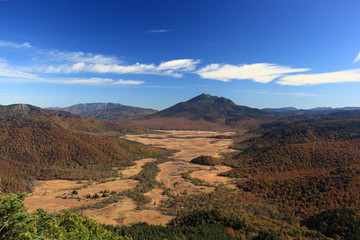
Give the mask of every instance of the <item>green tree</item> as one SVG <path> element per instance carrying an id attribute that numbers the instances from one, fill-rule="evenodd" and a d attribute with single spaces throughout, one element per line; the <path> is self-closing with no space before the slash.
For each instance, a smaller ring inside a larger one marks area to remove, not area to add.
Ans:
<path id="1" fill-rule="evenodd" d="M 56 218 L 54 214 L 49 213 L 42 209 L 39 209 L 33 214 L 34 218 L 33 224 L 36 234 L 39 239 L 51 239 L 58 240 L 63 239 L 62 229 L 60 228 L 58 219 Z"/>
<path id="2" fill-rule="evenodd" d="M 17 194 L 5 194 L 0 191 L 0 239 L 15 240 L 30 239 L 34 239 L 33 229 L 31 228 L 31 224 L 33 220 L 32 216 L 26 211 L 26 207 L 24 206 L 23 201 L 26 195 L 25 193 Z"/>
<path id="3" fill-rule="evenodd" d="M 329 237 L 338 239 L 355 240 L 360 239 L 360 219 L 352 209 L 345 208 L 341 209 L 336 209 L 324 211 L 320 213 L 303 220 L 301 224 L 304 225 L 310 229 L 313 229 L 318 231 Z"/>

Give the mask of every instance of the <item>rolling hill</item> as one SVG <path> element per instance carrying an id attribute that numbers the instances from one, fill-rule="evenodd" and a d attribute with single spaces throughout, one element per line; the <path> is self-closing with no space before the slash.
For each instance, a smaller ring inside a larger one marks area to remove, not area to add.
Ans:
<path id="1" fill-rule="evenodd" d="M 101 120 L 97 120 L 75 117 L 66 112 L 46 110 L 29 105 L 19 104 L 7 106 L 0 106 L 0 168 L 1 187 L 4 192 L 25 191 L 31 190 L 33 179 L 98 179 L 116 174 L 110 167 L 117 166 L 126 166 L 131 165 L 133 160 L 145 157 L 155 156 L 163 152 L 153 148 L 134 144 L 114 138 L 101 137 L 79 131 L 79 127 L 84 123 L 86 129 L 82 129 L 93 133 L 98 126 L 103 127 L 98 131 L 107 130 L 127 130 L 127 128 Z"/>
<path id="2" fill-rule="evenodd" d="M 35 106 L 24 104 L 12 104 L 14 105 L 2 106 L 0 104 L 0 114 L 7 117 L 8 119 L 13 118 L 30 118 L 47 121 L 50 121 L 68 129 L 73 130 L 102 135 L 120 135 L 128 133 L 143 133 L 148 131 L 142 127 L 136 126 L 126 126 L 117 122 L 112 121 L 108 120 L 87 118 L 78 116 L 65 111 L 44 109 Z"/>

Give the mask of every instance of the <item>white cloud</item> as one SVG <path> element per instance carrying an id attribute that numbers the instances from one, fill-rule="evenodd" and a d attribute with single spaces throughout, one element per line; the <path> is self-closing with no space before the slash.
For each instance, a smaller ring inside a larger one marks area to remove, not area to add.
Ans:
<path id="1" fill-rule="evenodd" d="M 173 30 L 165 29 L 157 29 L 148 31 L 150 33 L 165 33 L 170 32 Z"/>
<path id="2" fill-rule="evenodd" d="M 50 80 L 50 81 L 63 84 L 72 84 L 91 85 L 140 85 L 145 83 L 144 81 L 132 80 L 126 80 L 118 79 L 120 80 L 115 80 L 108 78 L 72 78 L 68 79 L 56 79 Z"/>
<path id="3" fill-rule="evenodd" d="M 113 84 L 118 85 L 140 85 L 145 83 L 144 81 L 132 80 L 116 80 L 118 81 L 114 81 Z"/>
<path id="4" fill-rule="evenodd" d="M 38 56 L 33 56 L 33 59 L 38 62 L 47 62 L 59 64 L 71 64 L 75 63 L 98 64 L 118 64 L 122 62 L 117 58 L 113 56 L 106 56 L 101 54 L 97 54 L 80 52 L 70 52 L 55 50 L 38 50 L 36 54 Z"/>
<path id="5" fill-rule="evenodd" d="M 251 94 L 269 95 L 283 95 L 287 96 L 304 97 L 309 97 L 318 96 L 320 95 L 306 93 L 300 92 L 275 92 L 267 90 L 254 90 L 250 91 L 246 91 Z"/>
<path id="6" fill-rule="evenodd" d="M 54 49 L 50 50 L 33 47 L 28 43 L 18 44 L 4 41 L 0 41 L 0 46 L 18 48 L 27 48 L 31 47 L 31 50 L 21 49 L 22 53 L 21 60 L 22 64 L 12 66 L 12 71 L 9 71 L 10 67 L 7 66 L 8 71 L 2 70 L 2 75 L 7 76 L 21 77 L 22 72 L 25 79 L 36 75 L 46 78 L 48 74 L 61 74 L 72 75 L 82 73 L 115 74 L 149 74 L 170 76 L 177 78 L 182 77 L 183 73 L 193 71 L 200 61 L 191 59 L 179 59 L 163 62 L 158 65 L 152 63 L 148 64 L 139 63 L 126 65 L 121 62 L 117 57 L 83 52 L 79 51 L 75 52 L 62 51 Z"/>
<path id="7" fill-rule="evenodd" d="M 160 70 L 176 70 L 191 71 L 195 69 L 196 65 L 200 63 L 200 61 L 199 60 L 187 59 L 177 59 L 179 60 L 175 60 L 164 62 L 161 63 L 158 68 Z"/>
<path id="8" fill-rule="evenodd" d="M 288 95 L 300 97 L 307 97 L 318 96 L 320 95 L 306 93 L 298 92 L 287 92 L 289 93 L 285 93 L 285 95 Z"/>
<path id="9" fill-rule="evenodd" d="M 4 47 L 19 48 L 30 48 L 32 47 L 30 43 L 26 42 L 25 42 L 21 44 L 10 42 L 4 41 L 0 41 L 0 47 Z"/>
<path id="10" fill-rule="evenodd" d="M 145 83 L 144 81 L 132 80 L 126 80 L 118 79 L 120 80 L 115 80 L 108 78 L 55 78 L 53 79 L 48 79 L 45 81 L 49 82 L 61 84 L 69 84 L 88 85 L 136 85 L 140 85 Z"/>
<path id="11" fill-rule="evenodd" d="M 360 82 L 360 69 L 354 69 L 352 70 L 341 71 L 335 72 L 326 73 L 310 74 L 299 74 L 295 75 L 285 76 L 281 78 L 277 82 L 278 84 L 285 85 L 297 86 L 306 85 L 325 84 L 328 83 L 351 82 Z"/>
<path id="12" fill-rule="evenodd" d="M 296 69 L 279 65 L 266 63 L 257 63 L 255 64 L 234 65 L 224 64 L 212 64 L 205 67 L 195 72 L 200 75 L 204 79 L 212 79 L 227 82 L 234 80 L 251 79 L 256 82 L 267 83 L 275 79 L 283 76 L 288 73 L 292 73 L 308 71 L 311 69 L 304 68 L 300 68 Z"/>
<path id="13" fill-rule="evenodd" d="M 87 66 L 86 72 L 87 71 L 91 72 L 104 73 L 115 73 L 119 74 L 132 73 L 139 73 L 156 72 L 156 66 L 153 64 L 142 64 L 136 63 L 138 64 L 130 65 L 118 65 L 114 64 L 112 65 L 96 64 Z"/>
<path id="14" fill-rule="evenodd" d="M 72 84 L 82 84 L 89 85 L 87 84 L 96 85 L 101 85 L 106 84 L 113 83 L 113 81 L 112 79 L 104 78 L 92 78 L 84 79 L 78 78 L 80 79 L 73 79 L 55 80 L 55 81 L 59 83 Z"/>
<path id="15" fill-rule="evenodd" d="M 37 75 L 21 71 L 18 70 L 9 66 L 6 62 L 6 61 L 0 59 L 0 77 L 3 78 L 3 77 L 10 78 L 17 78 L 32 79 L 36 79 L 38 78 Z"/>
<path id="16" fill-rule="evenodd" d="M 355 63 L 359 61 L 360 61 L 360 51 L 355 59 L 354 59 L 353 63 Z"/>
<path id="17" fill-rule="evenodd" d="M 100 73 L 131 74 L 149 74 L 166 75 L 174 77 L 181 77 L 183 72 L 188 72 L 194 70 L 196 65 L 200 61 L 189 59 L 180 59 L 161 63 L 160 65 L 148 64 L 142 64 L 138 63 L 131 65 L 107 64 L 91 64 L 83 62 L 79 62 L 72 64 L 64 64 L 44 66 L 34 66 L 28 69 L 29 71 L 43 73 L 62 74 L 66 74 L 84 72 Z"/>

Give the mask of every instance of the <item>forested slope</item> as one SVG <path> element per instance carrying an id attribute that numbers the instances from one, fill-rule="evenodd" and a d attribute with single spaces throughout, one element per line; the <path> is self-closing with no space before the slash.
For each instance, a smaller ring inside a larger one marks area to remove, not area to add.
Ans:
<path id="1" fill-rule="evenodd" d="M 117 173 L 110 169 L 113 166 L 126 166 L 131 165 L 133 160 L 145 157 L 153 156 L 161 154 L 161 150 L 156 149 L 123 141 L 113 138 L 100 137 L 73 130 L 63 127 L 64 123 L 61 119 L 64 113 L 60 112 L 43 111 L 35 107 L 26 105 L 24 106 L 10 106 L 9 108 L 3 107 L 0 119 L 0 174 L 2 189 L 7 192 L 22 191 L 30 191 L 33 179 L 68 179 L 99 178 L 111 176 Z M 88 122 L 88 119 L 76 118 L 70 117 L 65 112 L 65 118 L 82 126 L 83 121 Z M 79 119 L 79 123 L 75 122 Z"/>
<path id="2" fill-rule="evenodd" d="M 277 204 L 287 212 L 300 219 L 322 211 L 335 208 L 348 207 L 359 210 L 360 196 L 360 122 L 356 119 L 346 119 L 336 120 L 332 118 L 317 118 L 300 122 L 292 123 L 288 121 L 275 123 L 266 126 L 264 134 L 259 137 L 253 138 L 236 144 L 232 147 L 243 150 L 233 155 L 228 159 L 227 163 L 235 168 L 223 175 L 239 178 L 238 187 L 243 190 L 255 193 L 269 201 Z"/>

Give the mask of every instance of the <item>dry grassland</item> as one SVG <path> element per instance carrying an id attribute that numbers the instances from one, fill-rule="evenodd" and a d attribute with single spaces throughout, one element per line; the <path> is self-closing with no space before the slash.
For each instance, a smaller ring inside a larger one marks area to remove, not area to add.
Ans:
<path id="1" fill-rule="evenodd" d="M 87 209 L 82 211 L 82 214 L 96 220 L 100 223 L 118 225 L 129 224 L 139 222 L 146 222 L 150 224 L 159 224 L 164 225 L 174 217 L 161 214 L 156 209 L 162 200 L 166 200 L 167 196 L 163 194 L 165 188 L 170 189 L 171 194 L 189 194 L 199 192 L 210 192 L 214 190 L 214 187 L 208 186 L 197 186 L 192 184 L 190 180 L 182 178 L 181 173 L 191 172 L 190 177 L 201 179 L 212 185 L 224 184 L 229 187 L 233 187 L 229 178 L 217 176 L 220 173 L 229 170 L 229 167 L 221 166 L 217 166 L 213 167 L 190 163 L 190 160 L 201 155 L 207 155 L 218 157 L 220 153 L 231 151 L 228 147 L 233 141 L 229 139 L 217 139 L 212 137 L 219 135 L 231 135 L 235 132 L 192 131 L 164 131 L 157 134 L 131 135 L 126 136 L 127 139 L 145 144 L 179 151 L 173 156 L 173 160 L 159 165 L 160 171 L 156 178 L 156 181 L 164 183 L 164 188 L 156 188 L 144 194 L 152 199 L 151 203 L 147 205 L 145 210 L 136 210 L 136 206 L 132 199 L 125 197 L 118 202 L 110 204 L 100 209 Z M 138 183 L 137 181 L 129 178 L 139 173 L 146 162 L 156 161 L 152 158 L 137 160 L 136 165 L 119 170 L 121 177 L 115 178 L 110 181 L 102 183 L 96 182 L 92 183 L 85 181 L 81 183 L 63 180 L 37 181 L 35 189 L 24 201 L 30 212 L 42 207 L 49 212 L 58 212 L 62 210 L 78 207 L 83 205 L 92 204 L 102 201 L 105 198 L 92 199 L 86 198 L 86 195 L 100 194 L 103 190 L 120 192 L 125 190 L 134 188 Z M 77 190 L 79 194 L 75 195 L 71 194 L 73 190 Z"/>
<path id="2" fill-rule="evenodd" d="M 159 165 L 160 171 L 156 179 L 158 182 L 162 182 L 166 188 L 170 188 L 174 194 L 184 193 L 182 192 L 190 193 L 202 191 L 203 192 L 213 191 L 214 187 L 200 186 L 196 186 L 188 180 L 182 178 L 180 174 L 191 171 L 191 176 L 208 182 L 214 185 L 220 184 L 224 184 L 234 188 L 230 178 L 217 176 L 217 174 L 230 170 L 230 168 L 225 166 L 217 166 L 213 167 L 190 163 L 193 158 L 203 155 L 207 155 L 217 157 L 222 153 L 233 151 L 234 150 L 228 148 L 232 143 L 232 139 L 218 139 L 213 137 L 218 135 L 229 136 L 233 135 L 234 132 L 197 131 L 185 131 L 171 130 L 169 131 L 162 131 L 162 133 L 156 134 L 132 135 L 128 135 L 127 139 L 145 144 L 169 149 L 178 150 L 178 151 L 173 157 L 174 161 L 167 162 Z"/>
<path id="3" fill-rule="evenodd" d="M 133 188 L 137 185 L 137 181 L 132 179 L 123 179 L 124 177 L 128 178 L 135 175 L 141 171 L 143 165 L 148 162 L 156 160 L 152 158 L 138 160 L 135 165 L 119 171 L 123 177 L 119 178 L 109 179 L 110 181 L 104 183 L 84 181 L 80 183 L 76 181 L 60 180 L 55 180 L 39 181 L 35 182 L 35 187 L 33 192 L 25 199 L 25 203 L 29 210 L 29 211 L 33 211 L 39 208 L 42 208 L 50 212 L 56 212 L 84 205 L 97 203 L 103 200 L 103 198 L 93 199 L 86 198 L 86 195 L 92 195 L 96 194 L 101 195 L 100 191 L 106 190 L 110 192 L 114 191 L 119 192 Z M 76 195 L 72 194 L 72 190 L 77 190 L 78 194 Z"/>

